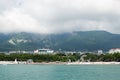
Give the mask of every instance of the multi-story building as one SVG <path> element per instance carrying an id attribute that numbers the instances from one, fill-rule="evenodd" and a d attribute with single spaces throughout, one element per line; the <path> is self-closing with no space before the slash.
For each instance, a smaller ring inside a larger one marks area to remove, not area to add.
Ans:
<path id="1" fill-rule="evenodd" d="M 34 53 L 41 54 L 49 54 L 54 53 L 54 51 L 50 49 L 38 49 L 34 51 Z"/>
<path id="2" fill-rule="evenodd" d="M 116 49 L 111 49 L 109 50 L 109 54 L 120 53 L 120 48 L 114 48 Z"/>

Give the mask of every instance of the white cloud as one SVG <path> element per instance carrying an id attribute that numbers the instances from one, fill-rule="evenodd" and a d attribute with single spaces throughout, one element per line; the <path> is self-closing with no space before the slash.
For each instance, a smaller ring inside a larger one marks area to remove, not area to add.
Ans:
<path id="1" fill-rule="evenodd" d="M 120 1 L 118 0 L 12 0 L 14 1 L 8 0 L 3 0 L 5 1 L 0 1 L 0 32 L 23 32 L 21 31 L 29 32 L 48 33 L 52 33 L 67 32 L 83 30 L 106 30 L 115 33 L 120 33 L 119 31 L 120 19 Z"/>

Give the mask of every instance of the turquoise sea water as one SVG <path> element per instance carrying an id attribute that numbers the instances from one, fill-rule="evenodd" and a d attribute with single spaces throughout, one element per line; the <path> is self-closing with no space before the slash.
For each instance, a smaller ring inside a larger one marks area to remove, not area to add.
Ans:
<path id="1" fill-rule="evenodd" d="M 120 80 L 120 65 L 0 65 L 0 80 Z"/>

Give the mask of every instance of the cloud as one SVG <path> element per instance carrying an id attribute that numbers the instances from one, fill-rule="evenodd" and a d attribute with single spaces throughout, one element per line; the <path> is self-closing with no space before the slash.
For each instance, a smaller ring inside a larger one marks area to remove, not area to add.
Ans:
<path id="1" fill-rule="evenodd" d="M 0 1 L 0 32 L 28 32 L 47 33 L 56 33 L 67 32 L 89 30 L 106 30 L 115 33 L 120 33 L 119 31 L 120 27 L 119 28 L 120 22 L 120 1 L 118 0 L 73 0 L 75 1 L 71 0 L 11 0 L 13 1 L 7 0 L 3 0 L 5 1 Z"/>

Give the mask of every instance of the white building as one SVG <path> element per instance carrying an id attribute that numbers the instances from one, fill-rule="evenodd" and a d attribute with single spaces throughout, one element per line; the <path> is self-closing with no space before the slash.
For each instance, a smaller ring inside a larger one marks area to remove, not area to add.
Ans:
<path id="1" fill-rule="evenodd" d="M 111 49 L 109 50 L 109 54 L 120 53 L 120 48 L 114 48 L 116 49 Z"/>
<path id="2" fill-rule="evenodd" d="M 102 50 L 98 50 L 98 55 L 103 54 L 103 51 Z"/>
<path id="3" fill-rule="evenodd" d="M 54 51 L 50 49 L 38 49 L 34 51 L 34 53 L 41 54 L 49 54 L 54 53 Z"/>

